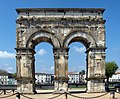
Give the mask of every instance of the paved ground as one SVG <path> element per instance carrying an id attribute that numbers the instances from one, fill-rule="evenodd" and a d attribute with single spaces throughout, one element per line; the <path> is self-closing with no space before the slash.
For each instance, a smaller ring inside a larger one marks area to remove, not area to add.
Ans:
<path id="1" fill-rule="evenodd" d="M 67 99 L 112 99 L 111 96 L 111 94 L 109 93 L 71 93 L 73 94 L 68 94 L 67 97 Z M 52 90 L 45 90 L 47 91 L 43 90 L 45 91 L 41 90 L 40 92 L 43 92 L 38 94 L 32 95 L 25 94 L 24 96 L 21 95 L 20 99 L 31 99 L 29 98 L 34 99 L 66 99 L 65 96 L 66 98 L 65 94 L 50 94 L 47 92 L 52 92 Z M 2 98 L 3 99 L 16 99 L 16 95 L 11 96 L 11 97 L 9 96 L 13 94 L 11 93 L 7 93 L 6 95 L 2 94 L 0 95 L 0 99 Z M 120 99 L 120 94 L 119 93 L 115 93 L 115 98 L 113 99 Z M 80 97 L 82 98 L 79 98 Z M 85 98 L 86 97 L 88 98 Z M 95 97 L 97 98 L 94 98 Z"/>

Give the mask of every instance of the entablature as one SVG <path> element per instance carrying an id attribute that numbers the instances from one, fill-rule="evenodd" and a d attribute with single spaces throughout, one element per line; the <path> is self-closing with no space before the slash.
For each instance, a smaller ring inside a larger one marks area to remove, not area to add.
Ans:
<path id="1" fill-rule="evenodd" d="M 87 15 L 88 17 L 88 15 L 91 16 L 102 16 L 103 13 L 105 9 L 101 8 L 20 8 L 16 9 L 16 10 L 19 15 L 25 15 L 34 16 L 32 15 L 41 16 L 48 16 L 46 17 L 50 16 L 54 17 L 52 16 L 58 16 L 56 17 L 61 16 L 72 16 L 70 17 L 75 16 L 82 16 L 82 17 Z"/>

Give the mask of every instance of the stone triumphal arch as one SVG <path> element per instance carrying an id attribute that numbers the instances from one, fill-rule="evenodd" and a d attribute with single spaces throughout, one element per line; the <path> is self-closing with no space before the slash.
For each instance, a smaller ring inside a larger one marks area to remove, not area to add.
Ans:
<path id="1" fill-rule="evenodd" d="M 105 51 L 106 47 L 105 42 L 105 20 L 103 19 L 103 15 L 104 9 L 98 8 L 44 8 L 33 8 L 35 9 L 29 8 L 25 8 L 21 9 L 17 9 L 18 17 L 16 21 L 17 26 L 16 33 L 16 38 L 17 46 L 16 51 L 17 73 L 17 91 L 21 93 L 34 93 L 35 91 L 35 63 L 34 65 L 35 60 L 34 56 L 35 52 L 35 46 L 40 43 L 42 42 L 46 42 L 50 43 L 53 47 L 54 59 L 54 68 L 55 66 L 54 75 L 55 73 L 54 82 L 54 87 L 55 91 L 63 91 L 61 90 L 67 91 L 68 87 L 68 53 L 69 49 L 68 47 L 71 43 L 76 42 L 80 42 L 86 47 L 86 51 L 87 77 L 86 76 L 87 84 L 87 92 L 104 92 L 105 90 L 105 85 L 104 81 L 105 77 Z"/>

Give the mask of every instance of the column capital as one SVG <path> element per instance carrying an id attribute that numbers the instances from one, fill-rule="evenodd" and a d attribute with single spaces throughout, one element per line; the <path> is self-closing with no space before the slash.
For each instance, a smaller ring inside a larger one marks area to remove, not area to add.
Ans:
<path id="1" fill-rule="evenodd" d="M 53 48 L 53 52 L 58 51 L 63 51 L 61 52 L 65 51 L 68 52 L 69 50 L 69 48 Z"/>
<path id="2" fill-rule="evenodd" d="M 88 53 L 90 51 L 94 51 L 94 53 L 97 49 L 97 51 L 102 50 L 105 52 L 105 50 L 108 48 L 106 47 L 90 47 L 92 48 L 88 48 L 85 53 Z"/>
<path id="3" fill-rule="evenodd" d="M 60 55 L 63 55 L 65 59 L 68 59 L 68 54 L 69 48 L 53 48 L 54 56 L 55 58 L 59 58 Z"/>
<path id="4" fill-rule="evenodd" d="M 15 48 L 15 49 L 17 53 L 22 52 L 29 52 L 33 54 L 37 53 L 33 50 L 35 49 L 29 48 Z"/>
<path id="5" fill-rule="evenodd" d="M 17 54 L 19 55 L 16 55 L 16 59 L 21 59 L 21 55 Z"/>

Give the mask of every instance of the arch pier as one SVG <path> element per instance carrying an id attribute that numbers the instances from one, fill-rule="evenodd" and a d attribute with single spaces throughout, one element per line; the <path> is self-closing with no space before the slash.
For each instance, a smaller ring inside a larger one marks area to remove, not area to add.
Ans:
<path id="1" fill-rule="evenodd" d="M 67 91 L 68 89 L 68 79 L 69 81 L 68 74 L 68 54 L 69 48 L 54 48 L 54 55 L 55 69 L 55 74 L 54 83 L 55 81 L 54 86 L 55 92 Z"/>
<path id="2" fill-rule="evenodd" d="M 55 92 L 61 92 L 68 91 L 68 62 L 69 54 L 68 56 L 69 49 L 69 45 L 73 42 L 79 42 L 83 44 L 86 48 L 86 72 L 87 88 L 87 92 L 105 92 L 105 59 L 106 39 L 105 34 L 106 36 L 105 29 L 105 21 L 103 18 L 104 9 L 100 8 L 19 8 L 21 9 L 16 9 L 18 16 L 16 23 L 17 27 L 16 28 L 16 55 L 17 77 L 17 91 L 20 93 L 35 93 L 35 60 L 34 56 L 35 52 L 35 46 L 41 42 L 45 42 L 49 43 L 53 46 L 54 62 L 54 86 Z"/>
<path id="3" fill-rule="evenodd" d="M 87 57 L 87 62 L 86 60 L 87 64 L 87 78 L 86 76 L 87 84 L 87 92 L 105 92 L 105 81 L 104 81 L 106 77 L 105 76 L 105 48 L 96 48 L 98 49 L 94 48 L 91 48 L 86 51 Z"/>
<path id="4" fill-rule="evenodd" d="M 17 62 L 16 60 L 17 64 L 17 91 L 21 93 L 33 93 L 37 92 L 35 90 L 35 68 L 34 64 L 35 60 L 34 56 L 35 52 L 33 49 L 25 48 L 16 48 L 17 53 L 16 56 Z"/>

